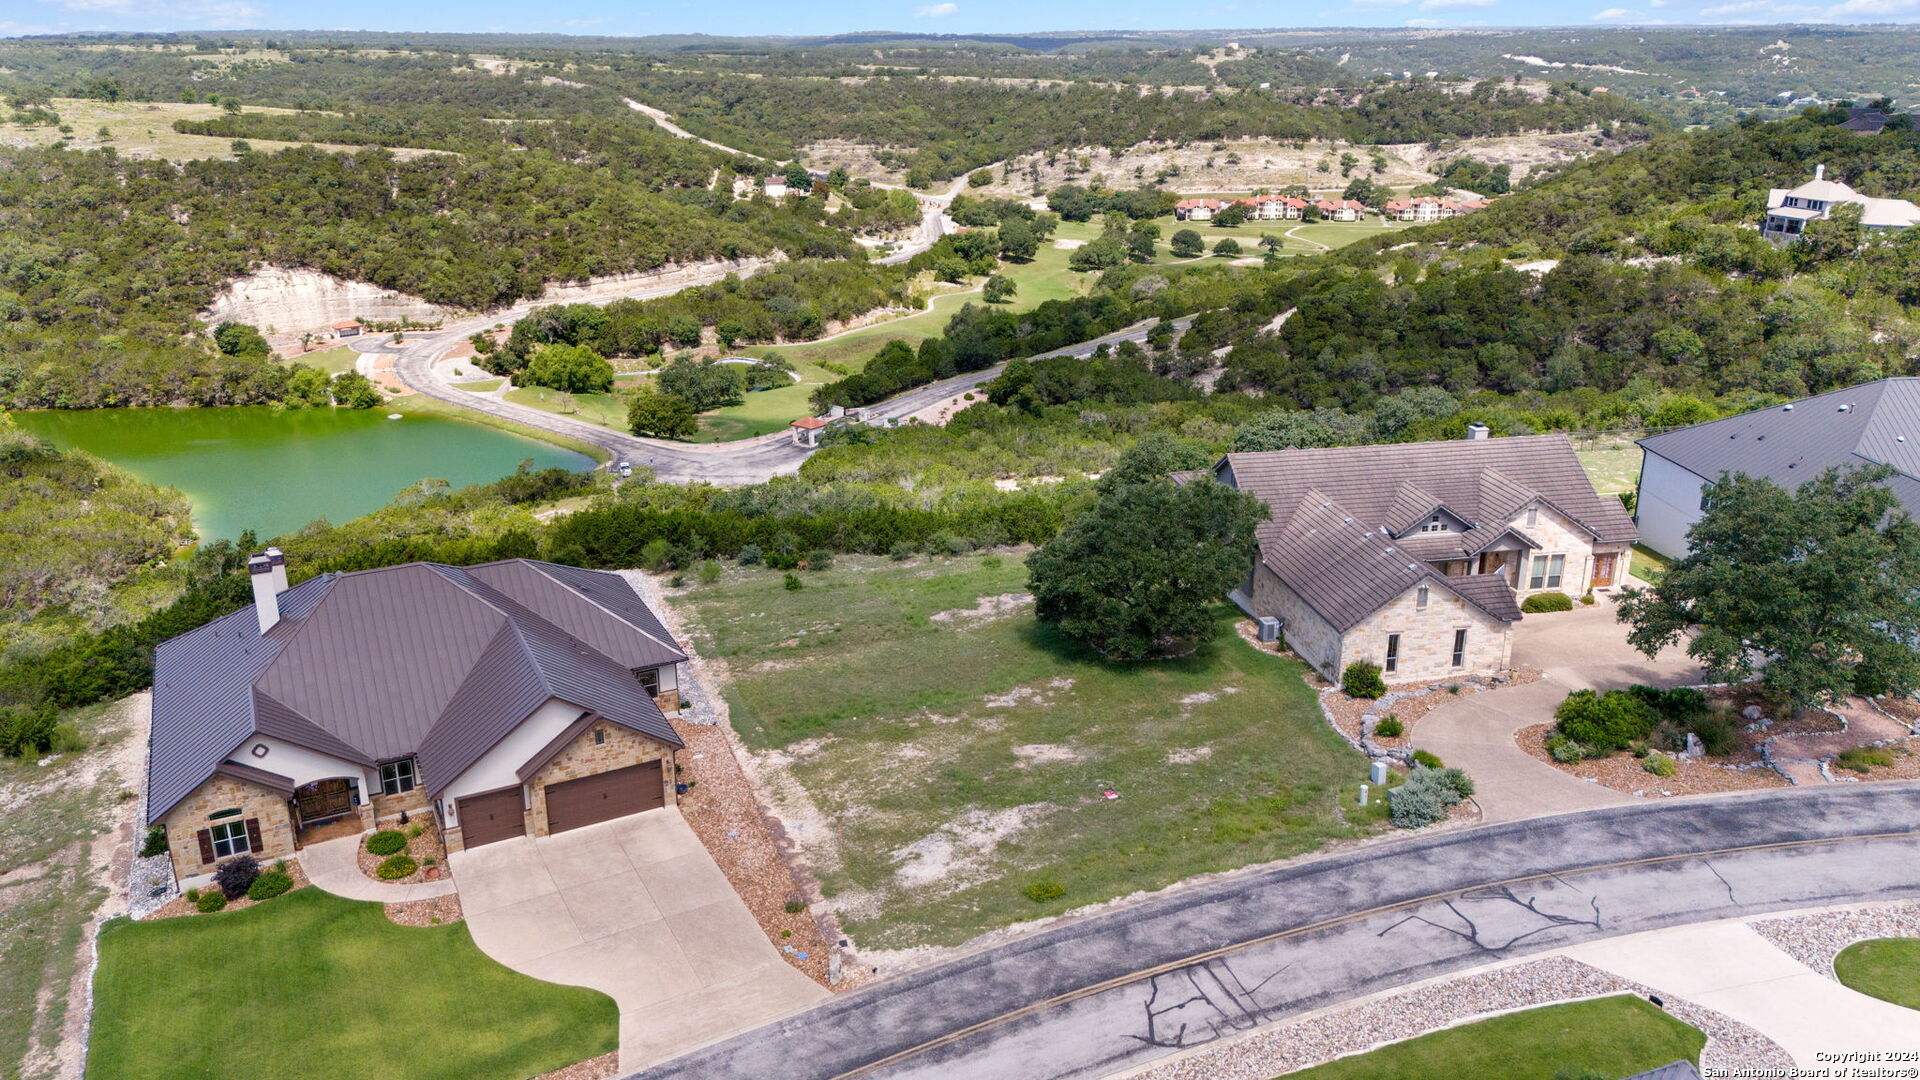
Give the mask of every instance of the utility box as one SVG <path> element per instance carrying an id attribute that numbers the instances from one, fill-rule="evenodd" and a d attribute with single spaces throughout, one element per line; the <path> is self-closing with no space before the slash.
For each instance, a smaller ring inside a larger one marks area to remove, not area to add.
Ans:
<path id="1" fill-rule="evenodd" d="M 1258 640 L 1263 643 L 1275 643 L 1279 638 L 1281 627 L 1280 619 L 1270 616 L 1263 616 L 1258 618 Z"/>
<path id="2" fill-rule="evenodd" d="M 1388 774 L 1388 764 L 1383 761 L 1373 761 L 1370 766 L 1369 778 L 1372 785 L 1381 786 L 1386 785 Z"/>

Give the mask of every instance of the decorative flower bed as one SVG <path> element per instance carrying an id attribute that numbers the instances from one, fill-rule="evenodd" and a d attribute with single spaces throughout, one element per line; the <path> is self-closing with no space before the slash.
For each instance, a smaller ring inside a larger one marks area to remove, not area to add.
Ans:
<path id="1" fill-rule="evenodd" d="M 390 820 L 385 827 L 367 834 L 361 842 L 357 857 L 359 869 L 368 878 L 388 884 L 404 884 L 434 880 L 447 873 L 446 857 L 438 825 L 432 814 L 423 812 L 412 816 L 408 824 L 402 825 Z"/>
<path id="2" fill-rule="evenodd" d="M 209 885 L 190 890 L 155 910 L 145 918 L 160 919 L 239 910 L 270 900 L 275 896 L 307 887 L 309 883 L 298 860 L 278 860 L 260 865 L 261 874 L 256 883 L 266 879 L 267 885 L 257 885 L 252 894 L 229 899 L 222 897 L 222 902 L 204 901 L 208 895 L 221 893 L 217 886 Z M 286 888 L 275 892 L 276 883 L 268 875 L 285 874 L 288 880 Z M 203 901 L 209 910 L 201 910 Z"/>
<path id="3" fill-rule="evenodd" d="M 464 921 L 464 915 L 457 894 L 449 894 L 423 900 L 384 904 L 384 911 L 388 919 L 398 925 L 419 927 L 450 924 Z"/>

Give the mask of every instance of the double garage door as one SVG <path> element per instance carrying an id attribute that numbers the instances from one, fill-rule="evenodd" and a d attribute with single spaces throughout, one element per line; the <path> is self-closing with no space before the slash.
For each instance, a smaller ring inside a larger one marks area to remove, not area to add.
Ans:
<path id="1" fill-rule="evenodd" d="M 658 760 L 545 787 L 549 833 L 557 833 L 664 806 L 665 802 L 662 764 Z M 469 848 L 526 834 L 519 787 L 459 800 L 458 811 L 465 846 Z"/>

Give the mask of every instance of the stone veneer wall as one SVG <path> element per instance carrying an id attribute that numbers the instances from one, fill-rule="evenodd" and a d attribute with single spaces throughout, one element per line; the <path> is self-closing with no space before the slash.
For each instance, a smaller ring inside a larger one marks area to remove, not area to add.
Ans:
<path id="1" fill-rule="evenodd" d="M 662 777 L 665 805 L 676 804 L 674 770 L 671 758 L 673 748 L 626 727 L 602 720 L 589 727 L 529 779 L 532 795 L 528 819 L 529 833 L 534 836 L 548 836 L 546 786 L 658 760 L 663 760 Z M 593 738 L 597 729 L 606 732 L 605 742 L 596 745 Z"/>
<path id="2" fill-rule="evenodd" d="M 403 811 L 411 815 L 419 813 L 429 808 L 424 784 L 417 783 L 413 790 L 390 796 L 379 794 L 377 791 L 370 796 L 369 802 L 371 806 L 373 818 L 375 822 L 398 816 Z"/>
<path id="3" fill-rule="evenodd" d="M 238 807 L 243 811 L 238 820 L 258 818 L 263 849 L 251 853 L 263 861 L 294 854 L 294 844 L 291 820 L 285 798 L 279 793 L 249 782 L 222 775 L 214 775 L 204 782 L 170 811 L 163 820 L 176 876 L 182 878 L 213 872 L 214 864 L 201 861 L 198 832 L 214 824 L 207 816 L 220 810 Z"/>
<path id="4" fill-rule="evenodd" d="M 1401 633 L 1398 670 L 1382 675 L 1388 684 L 1431 680 L 1474 673 L 1505 670 L 1510 664 L 1512 625 L 1492 618 L 1439 584 L 1432 584 L 1426 609 L 1418 608 L 1418 587 L 1413 587 L 1373 613 L 1345 634 L 1341 652 L 1348 661 L 1367 660 L 1384 666 L 1388 634 Z M 1452 665 L 1452 645 L 1456 629 L 1468 629 L 1465 662 L 1460 668 Z"/>
<path id="5" fill-rule="evenodd" d="M 1254 612 L 1283 620 L 1283 634 L 1287 647 L 1331 681 L 1338 681 L 1341 665 L 1342 642 L 1339 633 L 1271 570 L 1263 564 L 1255 567 L 1251 600 Z"/>
<path id="6" fill-rule="evenodd" d="M 655 696 L 656 705 L 662 713 L 671 716 L 678 714 L 681 707 L 680 694 L 678 689 L 666 690 Z"/>
<path id="7" fill-rule="evenodd" d="M 1550 508 L 1541 506 L 1535 524 L 1526 524 L 1526 511 L 1522 511 L 1510 522 L 1513 526 L 1540 543 L 1540 548 L 1530 552 L 1521 552 L 1522 562 L 1515 584 L 1517 597 L 1523 599 L 1532 593 L 1558 591 L 1577 598 L 1589 590 L 1595 545 L 1592 536 Z M 1529 589 L 1533 557 L 1539 555 L 1556 555 L 1565 555 L 1565 565 L 1561 583 L 1557 588 Z M 1627 568 L 1623 561 L 1615 571 L 1615 585 L 1620 584 Z M 1600 550 L 1615 550 L 1616 545 L 1602 545 Z M 1626 550 L 1627 545 L 1619 545 L 1619 550 Z"/>

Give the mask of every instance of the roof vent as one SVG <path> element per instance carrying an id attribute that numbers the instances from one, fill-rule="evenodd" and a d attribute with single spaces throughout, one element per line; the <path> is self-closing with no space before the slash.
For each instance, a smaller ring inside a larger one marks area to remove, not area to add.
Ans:
<path id="1" fill-rule="evenodd" d="M 1786 412 L 1790 412 L 1794 409 L 1794 405 L 1791 402 L 1782 406 L 1782 411 Z"/>
<path id="2" fill-rule="evenodd" d="M 1906 441 L 1906 437 L 1903 435 L 1901 436 L 1896 436 L 1896 442 L 1900 443 L 1904 443 Z"/>

